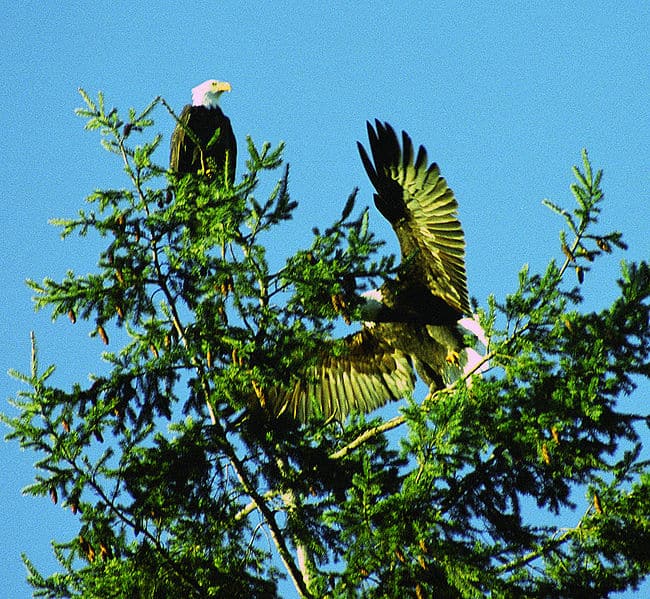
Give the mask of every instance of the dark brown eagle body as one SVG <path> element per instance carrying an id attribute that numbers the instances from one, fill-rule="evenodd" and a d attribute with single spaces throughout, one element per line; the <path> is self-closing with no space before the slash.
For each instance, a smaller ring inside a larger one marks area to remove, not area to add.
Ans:
<path id="1" fill-rule="evenodd" d="M 210 79 L 193 90 L 195 104 L 184 106 L 172 136 L 170 147 L 170 169 L 180 174 L 197 173 L 222 175 L 225 173 L 230 184 L 234 181 L 236 168 L 237 145 L 230 120 L 216 103 L 220 94 L 230 89 L 230 85 Z M 209 100 L 202 104 L 207 94 L 212 94 Z M 215 87 L 217 92 L 211 91 Z"/>

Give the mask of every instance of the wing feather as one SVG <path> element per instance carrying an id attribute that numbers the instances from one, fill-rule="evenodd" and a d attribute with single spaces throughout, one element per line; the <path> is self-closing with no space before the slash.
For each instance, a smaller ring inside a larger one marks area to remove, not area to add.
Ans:
<path id="1" fill-rule="evenodd" d="M 375 127 L 367 123 L 370 151 L 370 155 L 359 142 L 358 146 L 362 162 L 371 182 L 376 189 L 375 202 L 381 213 L 389 220 L 397 235 L 402 252 L 402 261 L 409 259 L 413 275 L 427 285 L 431 292 L 460 313 L 470 314 L 464 259 L 465 253 L 464 235 L 457 214 L 457 201 L 435 163 L 428 164 L 426 149 L 420 145 L 416 153 L 411 139 L 405 131 L 401 134 L 401 147 L 398 136 L 389 124 L 375 121 Z"/>
<path id="2" fill-rule="evenodd" d="M 186 144 L 186 128 L 190 119 L 191 105 L 185 105 L 179 117 L 179 122 L 176 126 L 171 137 L 170 150 L 170 170 L 177 172 L 187 172 L 188 168 L 187 159 L 185 155 L 187 151 Z"/>
<path id="3" fill-rule="evenodd" d="M 350 412 L 369 412 L 392 400 L 397 400 L 409 394 L 414 389 L 415 375 L 410 360 L 407 355 L 373 336 L 369 329 L 365 328 L 359 332 L 345 338 L 348 351 L 340 356 L 331 356 L 330 347 L 323 348 L 326 355 L 321 364 L 317 366 L 303 378 L 287 388 L 271 390 L 267 399 L 272 412 L 277 415 L 286 412 L 302 422 L 306 422 L 314 412 L 314 404 L 318 405 L 323 417 L 343 421 Z"/>

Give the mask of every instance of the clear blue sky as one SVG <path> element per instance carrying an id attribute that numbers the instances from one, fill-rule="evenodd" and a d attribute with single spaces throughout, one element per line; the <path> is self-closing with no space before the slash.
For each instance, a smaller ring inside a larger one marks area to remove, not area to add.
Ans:
<path id="1" fill-rule="evenodd" d="M 371 204 L 370 188 L 357 155 L 355 140 L 365 140 L 365 120 L 377 117 L 407 131 L 437 161 L 458 198 L 468 246 L 467 262 L 470 292 L 482 305 L 490 292 L 499 298 L 514 288 L 520 266 L 527 262 L 538 271 L 558 252 L 557 232 L 562 223 L 540 203 L 543 198 L 570 203 L 571 168 L 586 146 L 596 167 L 605 169 L 603 229 L 621 229 L 630 248 L 625 257 L 638 260 L 650 257 L 649 163 L 650 137 L 650 4 L 636 1 L 551 3 L 435 2 L 194 2 L 185 4 L 160 2 L 62 3 L 55 5 L 5 1 L 0 8 L 3 31 L 0 98 L 0 129 L 3 134 L 0 197 L 1 246 L 0 387 L 1 410 L 21 386 L 4 374 L 11 368 L 28 371 L 30 329 L 38 335 L 42 364 L 58 363 L 56 380 L 65 385 L 98 369 L 101 349 L 86 323 L 51 322 L 48 313 L 34 314 L 25 278 L 61 277 L 68 267 L 84 273 L 94 269 L 97 247 L 92 242 L 62 241 L 48 218 L 74 215 L 93 188 L 126 184 L 113 157 L 100 148 L 97 135 L 83 131 L 83 122 L 72 113 L 82 103 L 76 88 L 105 92 L 108 105 L 141 108 L 159 94 L 179 109 L 190 100 L 190 88 L 208 78 L 230 80 L 234 91 L 222 100 L 243 149 L 246 134 L 258 141 L 287 142 L 286 158 L 292 165 L 290 190 L 301 206 L 284 239 L 278 239 L 278 252 L 287 252 L 308 242 L 311 225 L 332 222 L 354 185 L 361 186 L 361 202 Z M 19 555 L 23 550 L 45 571 L 54 567 L 49 540 L 64 539 L 76 529 L 73 515 L 48 500 L 23 497 L 20 489 L 32 481 L 34 456 L 0 442 L 0 565 L 0 597 L 30 597 Z M 603 260 L 586 279 L 587 308 L 602 308 L 612 296 L 621 253 Z M 155 111 L 156 128 L 166 136 L 160 162 L 164 163 L 173 122 L 163 110 Z M 392 233 L 375 211 L 371 222 L 380 235 L 392 241 Z"/>

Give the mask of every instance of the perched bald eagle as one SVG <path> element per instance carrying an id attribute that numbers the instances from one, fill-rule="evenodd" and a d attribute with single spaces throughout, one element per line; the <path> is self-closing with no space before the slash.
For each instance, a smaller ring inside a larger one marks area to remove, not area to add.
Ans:
<path id="1" fill-rule="evenodd" d="M 464 259 L 465 249 L 464 235 L 457 217 L 457 201 L 435 163 L 428 164 L 426 150 L 420 145 L 416 156 L 410 137 L 402 131 L 402 144 L 390 125 L 376 121 L 375 128 L 367 124 L 372 160 L 360 142 L 358 147 L 363 164 L 375 189 L 374 202 L 379 211 L 392 225 L 400 244 L 402 259 L 397 278 L 385 282 L 380 289 L 367 293 L 363 327 L 360 331 L 345 338 L 348 351 L 339 357 L 324 349 L 320 364 L 307 376 L 288 388 L 272 390 L 267 400 L 275 414 L 287 413 L 303 423 L 314 413 L 314 401 L 323 417 L 344 420 L 351 411 L 368 412 L 392 400 L 403 398 L 412 392 L 417 374 L 433 389 L 441 388 L 462 374 L 464 364 L 479 355 L 465 347 L 463 324 L 479 337 L 482 332 L 476 322 L 462 316 L 470 314 Z"/>
<path id="2" fill-rule="evenodd" d="M 180 174 L 193 173 L 215 174 L 217 176 L 226 174 L 228 182 L 233 183 L 235 176 L 237 147 L 230 120 L 224 114 L 218 104 L 220 96 L 227 91 L 231 91 L 230 83 L 213 80 L 207 80 L 192 89 L 192 104 L 184 106 L 171 139 L 170 158 L 170 169 Z"/>

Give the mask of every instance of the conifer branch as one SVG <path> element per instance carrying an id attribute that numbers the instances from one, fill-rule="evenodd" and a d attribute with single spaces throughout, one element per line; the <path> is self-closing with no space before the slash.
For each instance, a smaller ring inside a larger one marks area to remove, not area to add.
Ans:
<path id="1" fill-rule="evenodd" d="M 256 508 L 263 517 L 269 527 L 269 531 L 283 563 L 301 597 L 308 599 L 312 596 L 308 589 L 306 582 L 300 569 L 296 564 L 288 548 L 283 534 L 272 511 L 269 507 L 264 496 L 258 492 L 246 474 L 245 466 L 237 456 L 233 447 L 227 441 L 224 448 L 239 480 L 244 490 L 251 498 Z M 221 431 L 224 435 L 225 440 L 225 432 Z"/>

